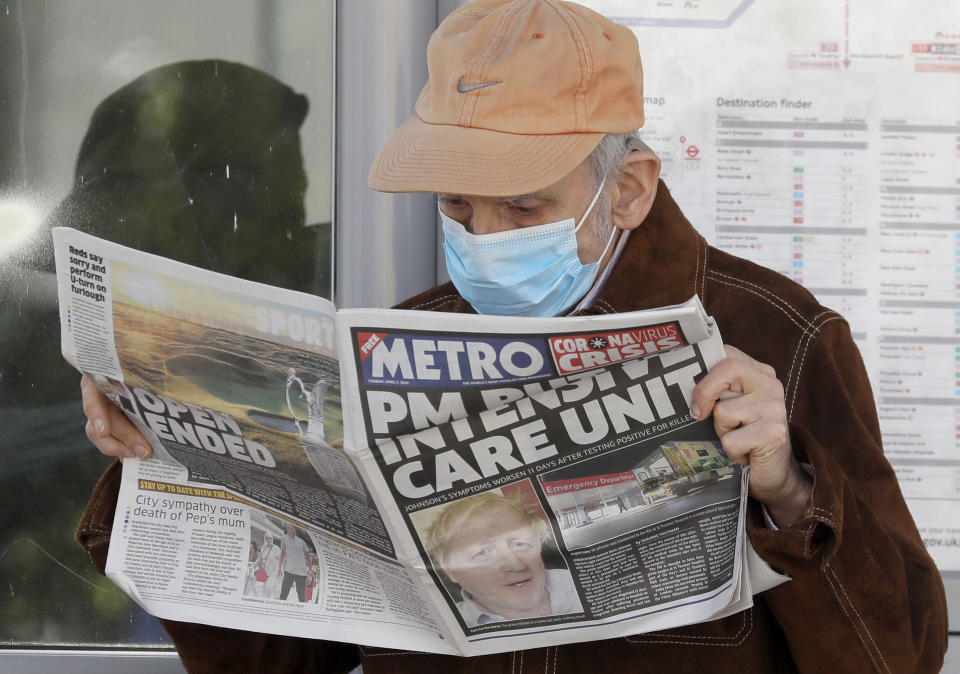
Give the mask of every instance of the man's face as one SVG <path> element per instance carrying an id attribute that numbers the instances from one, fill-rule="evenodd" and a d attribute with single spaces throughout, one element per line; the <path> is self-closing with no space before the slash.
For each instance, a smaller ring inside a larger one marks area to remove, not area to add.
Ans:
<path id="1" fill-rule="evenodd" d="M 499 507 L 472 516 L 453 543 L 444 563 L 444 573 L 470 594 L 473 599 L 492 613 L 508 619 L 515 619 L 549 614 L 549 597 L 546 591 L 546 572 L 541 555 L 541 539 L 528 523 L 519 513 Z"/>
<path id="2" fill-rule="evenodd" d="M 457 221 L 473 234 L 482 235 L 551 223 L 571 218 L 579 222 L 596 193 L 590 177 L 586 160 L 561 181 L 534 193 L 509 197 L 491 197 L 440 193 L 438 197 L 440 208 L 448 216 Z M 596 261 L 602 253 L 606 240 L 597 235 L 594 226 L 598 217 L 608 217 L 609 213 L 600 215 L 601 202 L 597 203 L 582 228 L 577 232 L 578 252 L 581 262 L 585 264 Z"/>
<path id="3" fill-rule="evenodd" d="M 271 537 L 266 537 L 264 540 L 264 545 L 267 547 L 271 547 L 273 544 L 273 538 Z"/>

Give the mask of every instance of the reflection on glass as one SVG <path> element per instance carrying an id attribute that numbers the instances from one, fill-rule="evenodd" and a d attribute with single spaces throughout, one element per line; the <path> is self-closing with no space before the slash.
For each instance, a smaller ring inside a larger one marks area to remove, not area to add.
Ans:
<path id="1" fill-rule="evenodd" d="M 42 22 L 18 4 L 0 16 L 0 161 L 0 426 L 0 456 L 4 466 L 0 479 L 0 585 L 6 598 L 0 604 L 0 643 L 11 645 L 168 644 L 159 625 L 93 569 L 72 536 L 92 487 L 109 460 L 99 455 L 84 437 L 77 373 L 60 358 L 50 227 L 69 226 L 140 249 L 235 276 L 330 296 L 330 216 L 307 191 L 313 172 L 306 165 L 302 130 L 312 102 L 314 115 L 326 116 L 319 128 L 329 129 L 329 91 L 312 92 L 311 99 L 262 69 L 219 58 L 177 60 L 149 69 L 114 91 L 106 89 L 94 109 L 68 111 L 90 120 L 82 137 L 72 141 L 75 166 L 43 166 L 37 157 L 67 156 L 63 148 L 49 149 L 67 134 L 44 124 L 71 106 L 69 78 L 43 59 L 55 50 L 50 35 L 58 30 L 80 44 L 98 38 L 89 25 L 70 25 L 53 5 Z M 214 54 L 217 42 L 238 39 L 211 17 L 205 33 L 194 24 L 181 30 Z M 235 23 L 249 22 L 250 51 L 273 63 L 261 44 L 277 45 L 277 34 L 267 40 L 257 33 L 259 13 L 231 13 Z M 332 1 L 311 7 L 312 19 L 332 36 Z M 99 85 L 98 62 L 72 64 L 72 76 Z M 53 175 L 74 170 L 70 192 L 54 195 Z M 98 18 L 121 26 L 126 18 L 103 10 Z M 167 51 L 173 54 L 190 46 L 175 40 Z M 41 73 L 37 81 L 31 81 L 30 58 Z M 282 30 L 282 21 L 272 20 L 268 32 Z M 176 17 L 176 7 L 152 10 Z M 306 226 L 308 212 L 323 225 Z M 115 4 L 100 2 L 89 7 L 117 9 Z M 312 165 L 329 165 L 329 157 L 320 157 Z M 140 8 L 123 5 L 123 12 L 138 13 Z"/>

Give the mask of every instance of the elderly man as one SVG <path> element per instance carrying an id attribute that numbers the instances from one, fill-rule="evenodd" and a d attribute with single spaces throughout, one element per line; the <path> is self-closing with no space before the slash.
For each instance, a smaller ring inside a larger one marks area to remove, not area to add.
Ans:
<path id="1" fill-rule="evenodd" d="M 492 491 L 462 499 L 444 507 L 426 532 L 425 544 L 432 561 L 451 581 L 459 586 L 461 595 L 458 607 L 465 622 L 471 627 L 496 622 L 544 616 L 577 613 L 583 610 L 571 576 L 567 569 L 546 569 L 541 550 L 551 536 L 545 520 L 532 514 L 518 501 Z"/>
<path id="2" fill-rule="evenodd" d="M 659 161 L 632 133 L 643 124 L 642 72 L 637 42 L 632 32 L 578 5 L 552 0 L 478 0 L 453 12 L 434 33 L 428 49 L 429 78 L 412 116 L 387 144 L 370 172 L 370 185 L 379 190 L 438 192 L 447 265 L 452 281 L 404 302 L 399 308 L 518 315 L 556 315 L 618 312 L 674 304 L 697 294 L 718 323 L 730 355 L 696 386 L 691 413 L 699 419 L 711 414 L 728 456 L 751 468 L 747 531 L 758 554 L 793 580 L 756 597 L 753 609 L 720 620 L 634 637 L 464 659 L 263 636 L 253 640 L 224 630 L 166 622 L 189 668 L 204 671 L 226 670 L 240 649 L 259 671 L 335 671 L 361 662 L 365 672 L 579 672 L 615 667 L 678 672 L 938 672 L 946 644 L 945 600 L 939 576 L 920 539 L 883 452 L 872 392 L 846 321 L 794 283 L 770 271 L 710 247 L 687 222 L 659 179 Z M 132 454 L 143 440 L 85 384 L 89 436 L 105 454 Z"/>

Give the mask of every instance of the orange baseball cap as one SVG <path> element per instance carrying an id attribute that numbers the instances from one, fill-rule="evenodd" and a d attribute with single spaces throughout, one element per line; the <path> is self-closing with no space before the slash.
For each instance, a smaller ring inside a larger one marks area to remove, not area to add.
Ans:
<path id="1" fill-rule="evenodd" d="M 558 182 L 580 164 L 607 134 L 633 131 L 643 125 L 643 74 L 637 39 L 631 30 L 577 4 L 555 0 L 476 0 L 451 13 L 430 37 L 427 53 L 429 78 L 416 103 L 415 114 L 396 131 L 375 160 L 368 177 L 370 187 L 382 192 L 435 192 L 490 196 L 509 196 L 529 193 Z"/>

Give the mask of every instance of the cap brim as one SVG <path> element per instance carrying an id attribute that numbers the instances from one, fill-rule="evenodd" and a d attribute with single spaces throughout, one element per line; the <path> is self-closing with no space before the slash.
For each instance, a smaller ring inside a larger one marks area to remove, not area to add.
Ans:
<path id="1" fill-rule="evenodd" d="M 524 135 L 450 125 L 428 124 L 415 115 L 397 130 L 374 161 L 367 180 L 373 189 L 384 192 L 432 192 L 489 196 L 510 196 L 530 193 L 554 184 L 572 172 L 602 140 L 604 133 L 582 133 L 539 135 Z"/>

